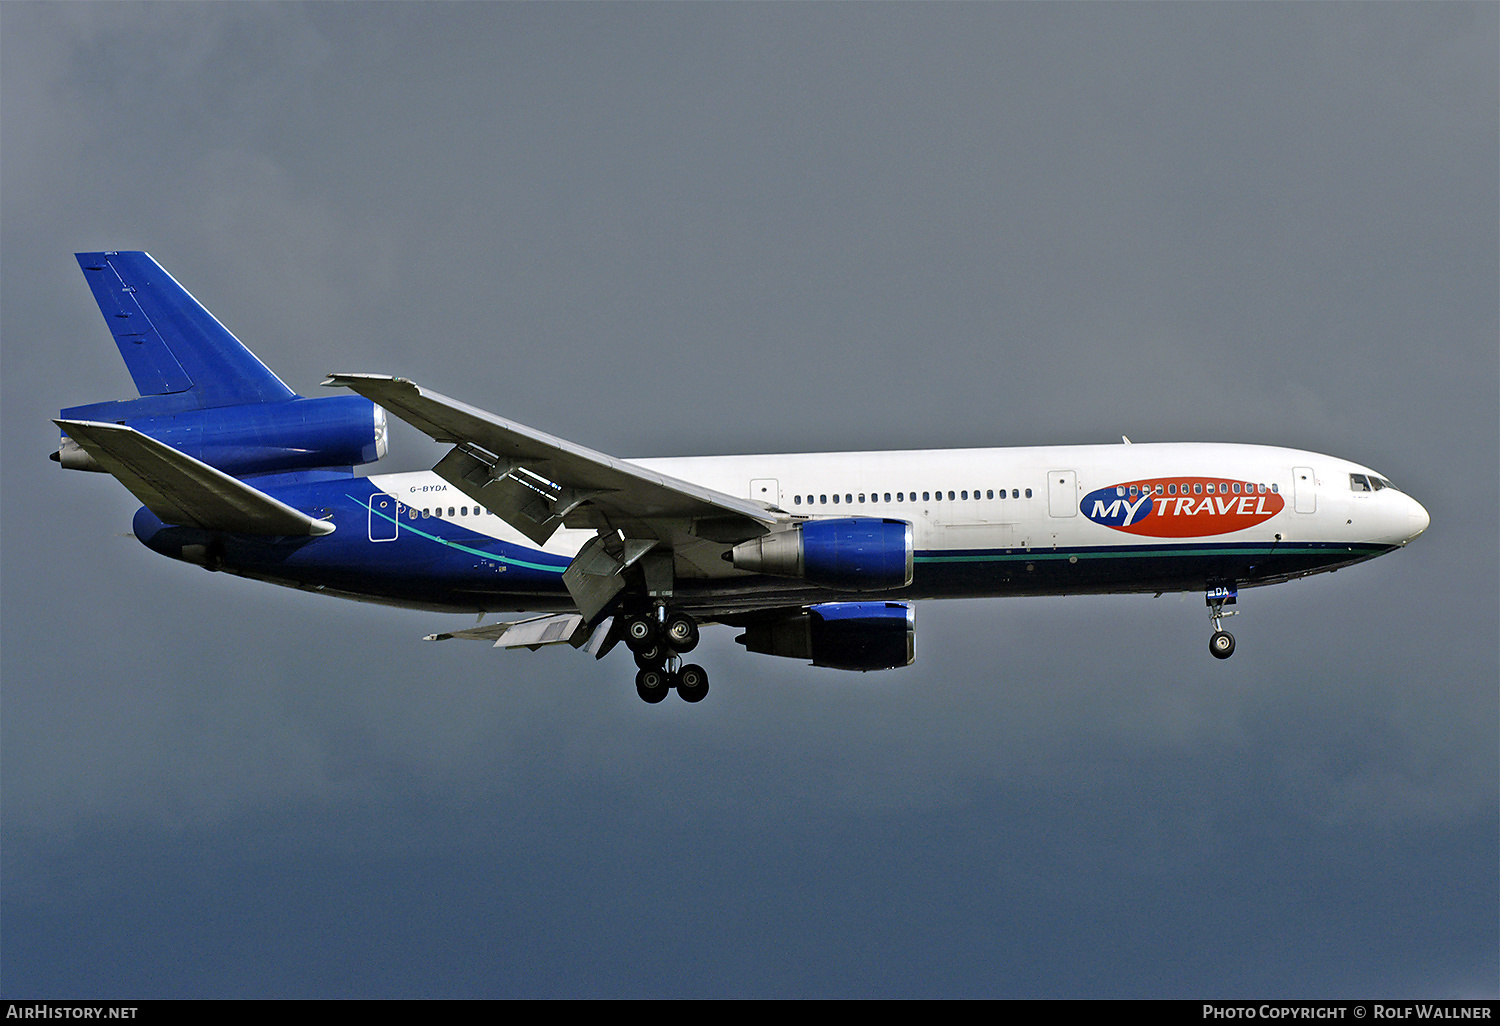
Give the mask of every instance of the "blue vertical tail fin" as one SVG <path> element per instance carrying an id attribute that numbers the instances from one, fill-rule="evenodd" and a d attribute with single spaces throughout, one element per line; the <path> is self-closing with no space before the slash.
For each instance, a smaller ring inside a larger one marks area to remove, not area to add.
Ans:
<path id="1" fill-rule="evenodd" d="M 179 398 L 166 404 L 177 408 L 209 408 L 257 402 L 285 402 L 298 396 L 231 334 L 224 326 L 146 252 L 97 252 L 75 254 L 141 397 L 171 395 Z"/>

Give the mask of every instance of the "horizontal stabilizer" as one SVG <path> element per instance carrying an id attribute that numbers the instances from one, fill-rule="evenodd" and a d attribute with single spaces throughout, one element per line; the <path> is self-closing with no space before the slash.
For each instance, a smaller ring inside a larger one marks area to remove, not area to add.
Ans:
<path id="1" fill-rule="evenodd" d="M 456 638 L 494 642 L 494 647 L 505 648 L 525 647 L 534 650 L 546 645 L 566 643 L 579 647 L 587 643 L 593 632 L 584 626 L 584 618 L 578 613 L 547 614 L 524 620 L 491 624 L 459 631 L 429 635 L 424 640 L 436 641 Z"/>
<path id="2" fill-rule="evenodd" d="M 326 534 L 335 530 L 332 523 L 316 520 L 257 489 L 128 426 L 100 422 L 60 420 L 54 422 L 102 467 L 122 482 L 153 514 L 168 524 L 248 534 L 293 536 Z"/>

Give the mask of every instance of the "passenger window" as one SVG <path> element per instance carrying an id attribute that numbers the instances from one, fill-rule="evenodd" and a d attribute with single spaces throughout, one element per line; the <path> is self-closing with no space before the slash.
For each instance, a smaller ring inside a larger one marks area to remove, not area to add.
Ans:
<path id="1" fill-rule="evenodd" d="M 840 497 L 835 493 L 833 496 L 833 500 L 834 504 L 838 504 L 840 501 Z"/>
<path id="2" fill-rule="evenodd" d="M 1025 498 L 1033 498 L 1033 491 L 1030 487 L 1025 490 Z"/>
<path id="3" fill-rule="evenodd" d="M 859 493 L 858 501 L 862 504 L 866 501 L 865 493 Z"/>
<path id="4" fill-rule="evenodd" d="M 794 504 L 800 505 L 802 502 L 802 498 L 800 494 L 794 496 Z"/>
<path id="5" fill-rule="evenodd" d="M 930 493 L 925 491 L 922 493 L 923 497 L 923 501 L 929 501 L 930 497 Z"/>

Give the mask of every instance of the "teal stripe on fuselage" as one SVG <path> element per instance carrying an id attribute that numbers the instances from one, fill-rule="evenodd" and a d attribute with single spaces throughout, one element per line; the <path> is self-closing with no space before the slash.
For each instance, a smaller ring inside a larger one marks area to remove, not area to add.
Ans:
<path id="1" fill-rule="evenodd" d="M 403 530 L 435 543 L 483 558 L 497 561 L 509 565 L 561 575 L 567 567 L 562 566 L 537 564 L 474 548 L 427 532 L 400 521 L 399 517 L 393 517 L 373 509 L 368 504 L 351 495 L 347 497 L 376 515 L 396 525 L 399 532 Z"/>

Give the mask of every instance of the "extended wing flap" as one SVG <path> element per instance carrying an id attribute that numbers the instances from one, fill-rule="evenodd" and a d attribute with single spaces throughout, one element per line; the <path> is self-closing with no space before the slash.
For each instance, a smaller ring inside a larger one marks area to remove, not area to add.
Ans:
<path id="1" fill-rule="evenodd" d="M 579 648 L 588 642 L 593 632 L 585 626 L 583 616 L 576 613 L 544 615 L 523 620 L 490 624 L 458 631 L 429 635 L 424 640 L 436 641 L 456 638 L 492 642 L 495 648 L 516 648 L 525 647 L 534 650 L 547 645 L 567 643 Z"/>
<path id="2" fill-rule="evenodd" d="M 257 489 L 128 426 L 100 422 L 57 420 L 56 424 L 165 523 L 249 534 L 298 536 L 327 534 L 334 530 L 332 523 L 316 520 Z"/>
<path id="3" fill-rule="evenodd" d="M 507 420 L 423 388 L 406 379 L 366 374 L 333 374 L 323 384 L 349 387 L 441 442 L 453 443 L 456 448 L 433 469 L 446 480 L 483 504 L 540 545 L 567 520 L 570 526 L 593 514 L 593 526 L 665 537 L 675 528 L 671 524 L 710 518 L 721 531 L 726 522 L 740 525 L 742 538 L 758 536 L 786 519 L 755 502 L 670 477 Z"/>

